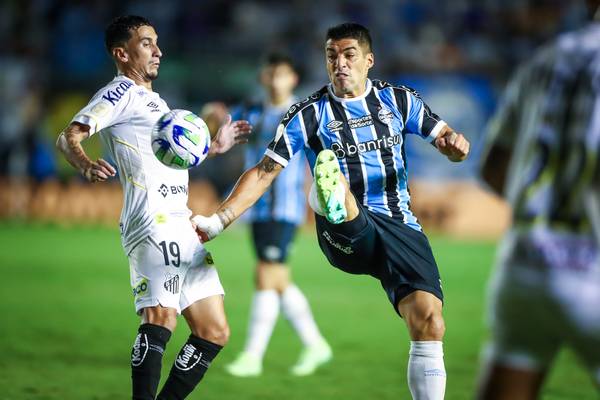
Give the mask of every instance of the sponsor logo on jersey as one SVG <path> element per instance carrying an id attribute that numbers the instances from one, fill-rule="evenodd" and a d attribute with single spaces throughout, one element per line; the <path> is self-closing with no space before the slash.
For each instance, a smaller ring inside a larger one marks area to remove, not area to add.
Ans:
<path id="1" fill-rule="evenodd" d="M 386 108 L 381 108 L 378 113 L 378 119 L 383 123 L 387 125 L 389 125 L 393 120 L 393 115 L 392 111 Z"/>
<path id="2" fill-rule="evenodd" d="M 105 103 L 101 102 L 92 107 L 91 112 L 94 116 L 99 117 L 103 117 L 107 114 L 109 110 L 109 106 Z"/>
<path id="3" fill-rule="evenodd" d="M 348 255 L 354 253 L 354 252 L 351 246 L 346 246 L 340 243 L 335 241 L 327 231 L 323 231 L 322 236 L 328 241 L 331 246 L 335 248 Z"/>
<path id="4" fill-rule="evenodd" d="M 335 142 L 331 144 L 331 149 L 336 155 L 340 159 L 347 157 L 353 157 L 360 153 L 364 153 L 372 151 L 380 150 L 384 148 L 390 148 L 401 143 L 402 139 L 402 135 L 391 135 L 365 142 L 361 142 L 356 145 L 348 143 L 343 143 Z"/>
<path id="5" fill-rule="evenodd" d="M 148 289 L 147 279 L 144 278 L 132 289 L 134 298 L 143 293 Z"/>
<path id="6" fill-rule="evenodd" d="M 173 294 L 175 294 L 179 292 L 179 275 L 175 275 L 167 274 L 166 279 L 163 285 L 164 289 Z"/>
<path id="7" fill-rule="evenodd" d="M 174 363 L 175 367 L 183 371 L 187 371 L 192 369 L 195 365 L 199 363 L 202 358 L 202 354 L 193 344 L 187 343 L 181 351 L 177 357 Z"/>
<path id="8" fill-rule="evenodd" d="M 122 97 L 133 85 L 133 83 L 123 81 L 113 90 L 109 90 L 101 97 L 108 101 L 113 105 L 117 104 Z"/>
<path id="9" fill-rule="evenodd" d="M 131 359 L 131 365 L 135 367 L 141 365 L 145 358 L 147 354 L 148 350 L 148 342 L 147 335 L 142 333 L 138 333 L 135 340 L 132 350 Z"/>
<path id="10" fill-rule="evenodd" d="M 343 129 L 343 122 L 341 121 L 333 120 L 326 125 L 326 126 L 330 132 L 334 132 L 339 131 Z"/>
<path id="11" fill-rule="evenodd" d="M 183 194 L 187 195 L 188 193 L 188 186 L 186 185 L 174 185 L 168 186 L 163 183 L 158 189 L 158 192 L 165 198 L 170 194 L 175 195 L 179 194 Z"/>
<path id="12" fill-rule="evenodd" d="M 355 129 L 360 128 L 371 125 L 373 125 L 373 120 L 371 115 L 369 114 L 370 115 L 365 115 L 361 117 L 349 119 L 348 124 L 351 129 Z"/>
<path id="13" fill-rule="evenodd" d="M 159 105 L 152 101 L 145 105 L 151 109 L 151 112 L 160 112 Z"/>

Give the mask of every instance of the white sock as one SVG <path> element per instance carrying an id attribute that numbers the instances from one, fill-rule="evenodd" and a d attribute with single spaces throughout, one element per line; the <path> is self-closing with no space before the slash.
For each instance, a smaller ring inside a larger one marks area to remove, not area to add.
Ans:
<path id="1" fill-rule="evenodd" d="M 414 400 L 442 400 L 444 397 L 446 382 L 446 375 L 443 357 L 443 345 L 441 341 L 411 341 L 410 353 L 408 367 L 408 382 L 410 391 Z"/>
<path id="2" fill-rule="evenodd" d="M 313 181 L 310 189 L 308 197 L 308 201 L 309 205 L 314 212 L 321 216 L 325 216 L 325 213 L 321 207 L 319 203 L 317 195 L 315 182 Z M 345 195 L 345 191 L 344 186 L 340 183 L 336 189 L 335 195 L 342 204 L 344 204 Z"/>
<path id="3" fill-rule="evenodd" d="M 286 318 L 288 319 L 298 335 L 304 346 L 309 346 L 318 342 L 323 339 L 321 335 L 314 319 L 308 302 L 306 298 L 296 285 L 289 285 L 281 296 L 282 311 Z"/>
<path id="4" fill-rule="evenodd" d="M 309 206 L 312 208 L 315 213 L 319 215 L 324 216 L 325 214 L 320 205 L 318 200 L 315 183 L 313 182 L 310 189 L 308 199 Z"/>
<path id="5" fill-rule="evenodd" d="M 254 293 L 251 309 L 247 338 L 245 347 L 245 351 L 254 355 L 262 359 L 269 341 L 279 313 L 280 305 L 280 298 L 276 290 L 261 290 Z"/>

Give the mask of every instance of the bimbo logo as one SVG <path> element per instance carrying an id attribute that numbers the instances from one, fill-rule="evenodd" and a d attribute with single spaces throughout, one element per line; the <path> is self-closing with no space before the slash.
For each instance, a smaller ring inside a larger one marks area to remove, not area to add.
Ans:
<path id="1" fill-rule="evenodd" d="M 193 345 L 188 343 L 184 347 L 180 353 L 177 357 L 175 363 L 175 367 L 183 371 L 187 371 L 193 368 L 201 359 L 202 353 L 197 350 Z"/>
<path id="2" fill-rule="evenodd" d="M 119 84 L 114 90 L 109 90 L 101 97 L 108 101 L 114 106 L 122 97 L 133 85 L 132 83 L 124 81 Z"/>
<path id="3" fill-rule="evenodd" d="M 356 144 L 333 142 L 330 149 L 334 152 L 338 159 L 355 156 L 359 154 L 382 149 L 385 148 L 389 148 L 402 143 L 402 135 L 394 135 L 392 136 L 387 136 L 369 141 Z"/>

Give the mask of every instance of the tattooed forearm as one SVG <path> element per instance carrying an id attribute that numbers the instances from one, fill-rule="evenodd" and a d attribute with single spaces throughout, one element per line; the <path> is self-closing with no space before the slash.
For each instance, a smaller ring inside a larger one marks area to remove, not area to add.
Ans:
<path id="1" fill-rule="evenodd" d="M 78 167 L 84 170 L 91 167 L 92 163 L 91 159 L 86 155 L 80 143 L 81 139 L 75 135 L 68 132 L 64 134 L 70 153 L 68 159 L 70 161 Z"/>
<path id="2" fill-rule="evenodd" d="M 260 170 L 264 171 L 265 172 L 270 173 L 274 171 L 276 164 L 274 160 L 269 157 L 265 156 L 261 161 L 259 166 Z"/>
<path id="3" fill-rule="evenodd" d="M 225 228 L 226 227 L 235 219 L 235 214 L 231 208 L 227 207 L 225 207 L 225 208 L 217 212 L 217 215 Z"/>

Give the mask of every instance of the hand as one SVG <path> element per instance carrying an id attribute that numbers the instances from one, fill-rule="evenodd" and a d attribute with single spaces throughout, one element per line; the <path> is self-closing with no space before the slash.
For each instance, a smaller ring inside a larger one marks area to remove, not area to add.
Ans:
<path id="1" fill-rule="evenodd" d="M 224 153 L 231 149 L 234 145 L 246 143 L 248 142 L 248 138 L 251 133 L 252 127 L 248 121 L 242 120 L 232 122 L 232 118 L 230 114 L 228 114 L 224 124 L 220 127 L 211 144 L 209 152 L 209 155 Z"/>
<path id="2" fill-rule="evenodd" d="M 102 159 L 98 159 L 96 162 L 92 162 L 90 166 L 86 168 L 82 171 L 83 176 L 90 182 L 97 182 L 106 181 L 109 177 L 113 177 L 116 175 L 116 171 L 114 167 L 109 164 L 109 163 Z"/>
<path id="3" fill-rule="evenodd" d="M 213 216 L 207 217 L 201 215 L 197 215 L 192 218 L 191 222 L 201 242 L 208 242 L 219 234 L 223 231 L 224 227 L 223 223 L 217 214 L 213 214 Z"/>
<path id="4" fill-rule="evenodd" d="M 439 151 L 441 153 L 448 157 L 449 161 L 458 162 L 463 161 L 469 153 L 470 145 L 464 135 L 457 133 L 447 126 L 435 140 L 435 144 Z"/>

